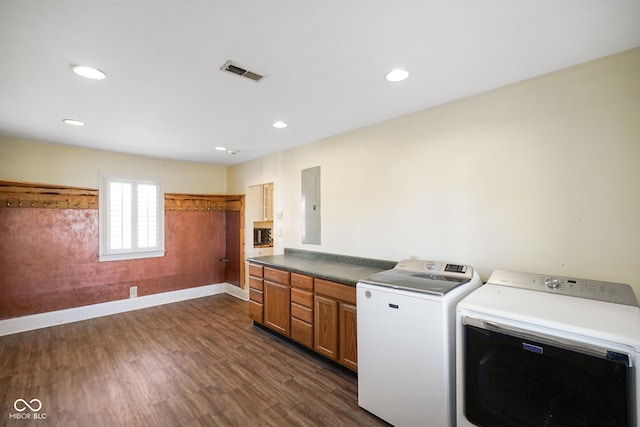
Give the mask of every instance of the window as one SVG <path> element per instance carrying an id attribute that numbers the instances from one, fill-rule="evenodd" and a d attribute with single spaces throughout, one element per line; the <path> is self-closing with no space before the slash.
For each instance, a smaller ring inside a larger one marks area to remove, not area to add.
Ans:
<path id="1" fill-rule="evenodd" d="M 99 261 L 109 261 L 164 256 L 164 194 L 161 180 L 132 179 L 103 175 L 100 177 L 99 200 L 99 216 L 100 230 L 99 234 L 100 248 Z"/>

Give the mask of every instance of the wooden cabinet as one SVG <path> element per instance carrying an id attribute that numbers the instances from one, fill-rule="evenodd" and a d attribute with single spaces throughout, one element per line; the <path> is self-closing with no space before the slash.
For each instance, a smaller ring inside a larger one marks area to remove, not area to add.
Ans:
<path id="1" fill-rule="evenodd" d="M 338 362 L 352 370 L 357 371 L 357 313 L 355 304 L 351 304 L 340 302 L 338 305 L 338 323 L 339 345 Z"/>
<path id="2" fill-rule="evenodd" d="M 287 337 L 290 337 L 290 283 L 289 272 L 281 270 L 265 267 L 264 270 L 264 325 Z"/>
<path id="3" fill-rule="evenodd" d="M 313 348 L 313 277 L 295 273 L 291 273 L 291 338 L 297 342 L 304 345 L 309 348 Z"/>
<path id="4" fill-rule="evenodd" d="M 357 372 L 357 337 L 356 292 L 355 287 L 315 278 L 314 315 L 314 350 L 323 355 L 338 362 Z"/>
<path id="5" fill-rule="evenodd" d="M 247 222 L 261 221 L 273 221 L 274 215 L 274 196 L 274 183 L 267 183 L 251 186 L 249 187 L 247 197 L 250 207 L 247 211 Z"/>
<path id="6" fill-rule="evenodd" d="M 262 215 L 262 221 L 273 221 L 273 213 L 274 209 L 273 204 L 273 191 L 274 187 L 273 183 L 263 184 L 263 192 Z"/>
<path id="7" fill-rule="evenodd" d="M 249 265 L 249 298 L 250 296 L 248 312 L 249 310 L 249 317 L 253 320 L 261 324 L 264 324 L 264 289 L 263 270 L 263 266 L 251 263 Z"/>
<path id="8" fill-rule="evenodd" d="M 335 299 L 326 297 L 319 295 L 315 295 L 315 304 L 314 308 L 315 312 L 314 323 L 314 349 L 319 353 L 329 358 L 337 361 L 338 357 L 338 304 Z"/>
<path id="9" fill-rule="evenodd" d="M 249 310 L 250 318 L 274 331 L 299 343 L 330 359 L 335 361 L 352 370 L 357 372 L 357 330 L 356 287 L 270 267 L 264 267 L 255 263 L 249 263 L 249 289 L 250 293 Z"/>

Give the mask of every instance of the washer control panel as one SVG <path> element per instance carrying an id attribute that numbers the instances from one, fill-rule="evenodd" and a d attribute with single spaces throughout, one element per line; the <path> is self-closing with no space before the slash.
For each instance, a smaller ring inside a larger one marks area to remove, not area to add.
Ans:
<path id="1" fill-rule="evenodd" d="M 450 277 L 463 278 L 471 278 L 473 275 L 473 268 L 469 266 L 460 264 L 456 264 L 439 261 L 412 259 L 404 260 L 399 262 L 394 269 L 414 273 L 422 273 L 436 275 L 442 275 Z"/>
<path id="2" fill-rule="evenodd" d="M 491 284 L 516 287 L 568 296 L 577 297 L 634 306 L 639 306 L 633 290 L 629 285 L 625 284 L 559 276 L 501 270 L 495 270 L 486 284 Z"/>

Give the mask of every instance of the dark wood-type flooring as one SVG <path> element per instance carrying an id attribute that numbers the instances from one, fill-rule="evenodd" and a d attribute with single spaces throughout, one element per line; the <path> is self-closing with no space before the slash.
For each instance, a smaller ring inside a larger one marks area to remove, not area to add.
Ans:
<path id="1" fill-rule="evenodd" d="M 247 303 L 227 295 L 218 295 L 7 336 L 0 338 L 0 425 L 57 426 L 344 426 L 374 426 L 387 424 L 357 406 L 357 378 L 277 337 L 253 326 L 247 316 Z M 35 399 L 42 401 L 41 419 L 15 420 L 14 401 Z"/>

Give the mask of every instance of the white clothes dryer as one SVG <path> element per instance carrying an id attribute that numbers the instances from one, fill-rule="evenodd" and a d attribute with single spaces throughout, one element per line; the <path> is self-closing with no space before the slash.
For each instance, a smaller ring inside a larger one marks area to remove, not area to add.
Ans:
<path id="1" fill-rule="evenodd" d="M 457 426 L 560 426 L 564 427 L 579 426 L 636 426 L 640 417 L 640 399 L 638 388 L 640 381 L 640 310 L 632 288 L 626 284 L 498 270 L 494 272 L 486 284 L 463 299 L 457 306 Z"/>

